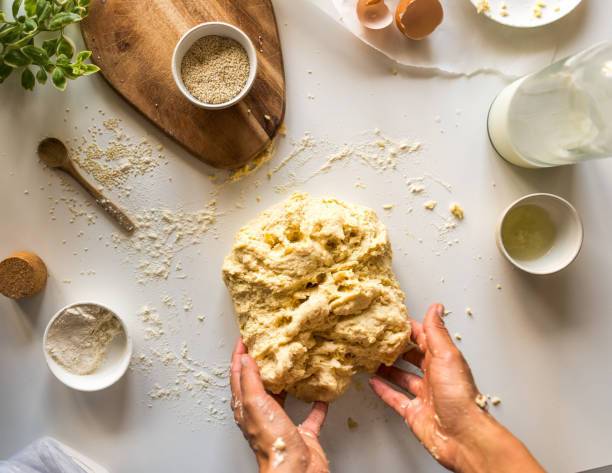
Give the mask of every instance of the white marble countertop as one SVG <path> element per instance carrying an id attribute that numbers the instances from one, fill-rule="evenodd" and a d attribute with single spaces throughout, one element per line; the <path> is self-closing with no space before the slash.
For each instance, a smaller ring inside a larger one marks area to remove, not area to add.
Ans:
<path id="1" fill-rule="evenodd" d="M 419 320 L 430 302 L 441 301 L 453 312 L 447 319 L 451 330 L 463 334 L 460 346 L 471 364 L 480 389 L 503 399 L 491 412 L 523 440 L 550 472 L 573 472 L 612 463 L 612 410 L 607 407 L 612 394 L 612 343 L 612 304 L 609 207 L 612 200 L 612 160 L 585 163 L 578 166 L 538 171 L 518 170 L 497 157 L 487 140 L 485 122 L 489 103 L 507 82 L 492 74 L 459 79 L 401 70 L 395 76 L 392 62 L 356 39 L 308 2 L 275 2 L 283 44 L 288 88 L 287 131 L 271 164 L 239 182 L 217 187 L 217 215 L 215 225 L 174 257 L 168 280 L 139 283 L 138 257 L 129 255 L 128 244 L 113 242 L 114 225 L 92 205 L 85 210 L 96 217 L 92 225 L 84 215 L 71 222 L 70 208 L 82 208 L 90 198 L 82 192 L 63 189 L 57 176 L 42 167 L 35 156 L 36 141 L 51 134 L 65 139 L 82 137 L 91 125 L 116 116 L 129 136 L 146 136 L 150 146 L 163 145 L 161 165 L 143 176 L 130 178 L 131 192 L 115 196 L 134 215 L 152 208 L 184 211 L 183 219 L 207 206 L 215 187 L 208 176 L 215 172 L 170 141 L 120 99 L 99 76 L 69 84 L 67 94 L 43 87 L 32 93 L 22 91 L 15 80 L 0 86 L 0 135 L 1 255 L 27 248 L 39 253 L 49 266 L 50 277 L 44 294 L 19 303 L 0 297 L 0 457 L 5 457 L 41 435 L 52 435 L 115 472 L 154 471 L 254 471 L 252 454 L 230 417 L 226 386 L 187 389 L 195 372 L 213 373 L 227 364 L 237 332 L 230 301 L 220 277 L 220 266 L 239 226 L 295 189 L 333 195 L 375 208 L 387 224 L 395 254 L 394 265 L 405 292 L 410 313 Z M 117 385 L 98 393 L 79 393 L 62 386 L 46 368 L 41 345 L 45 324 L 60 307 L 77 300 L 93 300 L 109 305 L 126 316 L 134 338 L 136 357 L 144 353 L 153 366 L 136 366 Z M 442 471 L 400 421 L 361 382 L 333 405 L 321 438 L 334 471 Z M 575 204 L 585 223 L 585 244 L 577 260 L 567 271 L 548 277 L 531 277 L 512 268 L 495 249 L 494 228 L 499 213 L 515 198 L 537 190 L 559 194 Z M 400 159 L 395 170 L 379 171 L 353 156 L 335 163 L 329 172 L 315 174 L 333 152 L 369 137 L 376 128 L 399 141 L 423 143 L 420 151 Z M 424 197 L 409 193 L 407 179 L 424 177 L 427 197 L 438 200 L 440 216 L 452 200 L 464 206 L 466 219 L 447 236 L 435 229 L 444 219 L 421 208 Z M 144 304 L 158 309 L 165 332 L 158 340 L 145 340 L 145 326 L 136 316 Z M 166 365 L 150 349 L 180 353 L 185 346 L 194 371 L 182 375 L 175 359 Z M 314 144 L 268 177 L 308 131 Z M 156 385 L 173 388 L 179 399 L 150 399 Z M 298 421 L 307 407 L 291 401 L 288 408 Z M 350 432 L 346 424 L 349 415 L 360 424 Z M 166 295 L 176 302 L 175 308 L 162 300 Z M 384 204 L 396 204 L 391 212 L 382 210 Z M 464 313 L 471 306 L 473 318 Z"/>

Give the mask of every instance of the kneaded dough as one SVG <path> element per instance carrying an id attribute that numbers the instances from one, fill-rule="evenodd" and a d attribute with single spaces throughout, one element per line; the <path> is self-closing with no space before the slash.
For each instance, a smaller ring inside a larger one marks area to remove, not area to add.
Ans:
<path id="1" fill-rule="evenodd" d="M 223 277 L 233 299 L 242 337 L 249 353 L 257 362 L 266 388 L 275 394 L 284 390 L 305 401 L 333 401 L 346 390 L 353 375 L 359 370 L 374 372 L 381 363 L 391 365 L 409 344 L 410 326 L 402 292 L 391 268 L 392 252 L 385 227 L 372 210 L 331 198 L 314 198 L 301 192 L 266 211 L 238 231 L 234 245 L 223 266 Z"/>

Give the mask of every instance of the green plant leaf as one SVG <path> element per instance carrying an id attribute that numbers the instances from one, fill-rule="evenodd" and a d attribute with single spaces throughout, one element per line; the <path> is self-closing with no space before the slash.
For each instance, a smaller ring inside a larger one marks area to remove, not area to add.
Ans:
<path id="1" fill-rule="evenodd" d="M 45 3 L 42 10 L 38 15 L 39 22 L 43 22 L 51 15 L 52 9 L 52 8 L 50 4 L 45 2 Z"/>
<path id="2" fill-rule="evenodd" d="M 40 18 L 40 16 L 44 8 L 47 4 L 47 1 L 45 0 L 37 0 L 36 3 L 36 16 Z"/>
<path id="3" fill-rule="evenodd" d="M 17 18 L 23 0 L 14 0 L 12 6 L 12 13 L 14 18 Z"/>
<path id="4" fill-rule="evenodd" d="M 90 3 L 90 0 L 78 0 L 78 5 L 85 8 L 89 7 Z"/>
<path id="5" fill-rule="evenodd" d="M 5 40 L 2 42 L 8 42 L 11 35 L 15 33 L 20 34 L 21 30 L 24 27 L 21 25 L 14 25 L 8 27 L 1 31 L 0 32 L 0 40 Z"/>
<path id="6" fill-rule="evenodd" d="M 87 60 L 91 57 L 92 53 L 93 52 L 85 50 L 80 52 L 79 52 L 76 58 L 76 62 L 81 63 Z"/>
<path id="7" fill-rule="evenodd" d="M 57 46 L 56 51 L 57 55 L 63 54 L 70 59 L 74 56 L 74 46 L 71 40 L 63 36 L 60 36 Z"/>
<path id="8" fill-rule="evenodd" d="M 1 23 L 5 23 L 6 21 L 6 17 L 4 11 L 0 10 L 0 21 Z"/>
<path id="9" fill-rule="evenodd" d="M 100 69 L 97 65 L 93 64 L 83 64 L 82 75 L 87 76 L 96 73 L 100 71 Z"/>
<path id="10" fill-rule="evenodd" d="M 93 64 L 78 63 L 78 62 L 72 65 L 72 72 L 74 76 L 85 76 L 93 74 L 99 71 L 99 67 Z"/>
<path id="11" fill-rule="evenodd" d="M 16 40 L 8 43 L 11 47 L 12 48 L 17 49 L 15 48 L 20 48 L 29 44 L 33 43 L 33 39 L 34 37 L 37 33 L 38 32 L 34 31 L 18 39 L 16 37 Z"/>
<path id="12" fill-rule="evenodd" d="M 36 80 L 42 85 L 44 85 L 46 82 L 48 77 L 46 71 L 42 68 L 40 68 L 36 75 Z"/>
<path id="13" fill-rule="evenodd" d="M 14 68 L 18 68 L 26 66 L 30 64 L 32 61 L 19 50 L 10 50 L 4 57 L 4 63 Z"/>
<path id="14" fill-rule="evenodd" d="M 35 77 L 30 68 L 26 67 L 23 71 L 21 77 L 21 84 L 24 89 L 29 90 L 33 90 L 35 85 Z"/>
<path id="15" fill-rule="evenodd" d="M 13 68 L 3 63 L 0 63 L 0 84 L 4 82 L 5 79 L 9 77 L 13 70 Z"/>
<path id="16" fill-rule="evenodd" d="M 65 77 L 72 80 L 76 79 L 81 75 L 79 71 L 73 71 L 73 66 L 69 64 L 70 65 L 67 65 L 57 66 L 62 69 L 63 72 Z"/>
<path id="17" fill-rule="evenodd" d="M 53 70 L 52 77 L 52 81 L 55 87 L 59 90 L 63 91 L 66 89 L 67 81 L 64 72 L 61 68 L 57 67 Z"/>
<path id="18" fill-rule="evenodd" d="M 74 13 L 68 12 L 60 12 L 52 17 L 51 21 L 49 23 L 49 30 L 54 31 L 61 29 L 70 24 L 75 23 L 81 21 L 81 16 Z"/>
<path id="19" fill-rule="evenodd" d="M 35 31 L 36 29 L 37 31 L 38 26 L 37 22 L 35 20 L 31 18 L 27 18 L 24 22 L 24 30 L 26 33 L 30 33 Z"/>
<path id="20" fill-rule="evenodd" d="M 57 57 L 56 61 L 57 65 L 62 66 L 69 66 L 70 64 L 68 57 L 63 54 L 58 54 Z"/>
<path id="21" fill-rule="evenodd" d="M 37 6 L 38 0 L 25 0 L 25 4 L 24 5 L 26 14 L 28 17 L 32 17 L 36 15 Z"/>
<path id="22" fill-rule="evenodd" d="M 23 52 L 27 57 L 31 59 L 33 63 L 42 66 L 46 65 L 49 59 L 47 52 L 42 48 L 37 47 L 32 45 L 29 45 L 21 48 L 21 52 Z"/>
<path id="23" fill-rule="evenodd" d="M 58 38 L 53 39 L 45 40 L 42 45 L 42 47 L 46 52 L 49 57 L 54 56 L 57 48 Z"/>

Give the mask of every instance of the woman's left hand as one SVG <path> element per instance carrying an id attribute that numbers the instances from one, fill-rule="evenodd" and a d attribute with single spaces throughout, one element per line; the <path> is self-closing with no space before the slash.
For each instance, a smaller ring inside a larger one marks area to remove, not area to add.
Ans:
<path id="1" fill-rule="evenodd" d="M 254 452 L 261 472 L 299 472 L 318 473 L 329 472 L 328 462 L 318 439 L 319 432 L 325 420 L 328 404 L 316 401 L 307 419 L 300 426 L 295 426 L 284 410 L 284 395 L 272 396 L 266 392 L 255 361 L 247 353 L 245 346 L 239 338 L 232 356 L 231 373 L 232 407 L 235 419 Z"/>

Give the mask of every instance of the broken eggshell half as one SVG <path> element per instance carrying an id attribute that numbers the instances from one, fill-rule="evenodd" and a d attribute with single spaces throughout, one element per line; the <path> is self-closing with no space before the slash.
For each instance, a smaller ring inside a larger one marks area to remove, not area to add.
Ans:
<path id="1" fill-rule="evenodd" d="M 420 40 L 431 34 L 441 23 L 444 17 L 442 6 L 439 0 L 401 0 L 398 5 L 395 14 L 395 19 L 396 25 L 403 34 L 407 37 L 414 40 Z"/>
<path id="2" fill-rule="evenodd" d="M 361 24 L 368 29 L 377 30 L 383 29 L 389 26 L 393 21 L 393 16 L 390 10 L 383 0 L 358 0 L 356 8 L 357 12 L 357 16 Z"/>

